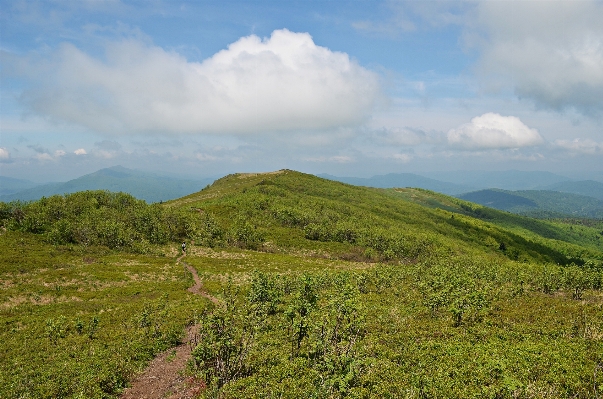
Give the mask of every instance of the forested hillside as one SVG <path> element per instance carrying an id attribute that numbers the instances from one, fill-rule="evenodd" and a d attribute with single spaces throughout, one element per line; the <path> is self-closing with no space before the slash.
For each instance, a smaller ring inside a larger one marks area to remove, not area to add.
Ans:
<path id="1" fill-rule="evenodd" d="M 185 325 L 196 324 L 199 328 L 187 373 L 199 397 L 315 397 L 319 398 L 364 397 L 519 398 L 596 397 L 603 389 L 603 319 L 601 314 L 603 279 L 603 226 L 596 221 L 546 221 L 521 217 L 421 189 L 379 189 L 353 186 L 287 170 L 270 173 L 228 175 L 199 192 L 164 204 L 149 205 L 124 194 L 91 192 L 47 198 L 36 202 L 2 204 L 0 215 L 5 231 L 0 237 L 2 290 L 0 301 L 2 351 L 6 354 L 0 367 L 1 397 L 116 397 L 154 353 L 178 343 Z M 205 289 L 219 299 L 219 305 L 185 292 L 192 279 L 175 260 L 181 239 L 189 245 L 186 262 L 200 273 Z"/>
<path id="2" fill-rule="evenodd" d="M 570 181 L 558 183 L 545 188 L 548 190 L 571 193 L 587 196 L 603 201 L 603 183 L 599 181 L 589 180 L 585 180 L 581 181 Z"/>
<path id="3" fill-rule="evenodd" d="M 570 217 L 603 219 L 603 201 L 587 196 L 564 192 L 537 190 L 503 191 L 505 190 L 488 189 L 468 193 L 458 196 L 460 198 L 494 208 L 528 216 L 543 218 Z"/>

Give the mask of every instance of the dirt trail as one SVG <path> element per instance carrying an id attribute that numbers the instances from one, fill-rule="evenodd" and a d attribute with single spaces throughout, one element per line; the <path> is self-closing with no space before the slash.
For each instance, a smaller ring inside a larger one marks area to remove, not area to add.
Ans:
<path id="1" fill-rule="evenodd" d="M 188 271 L 192 273 L 195 283 L 192 287 L 188 288 L 188 291 L 198 295 L 200 295 L 210 300 L 216 305 L 220 305 L 220 301 L 215 297 L 203 290 L 202 282 L 201 281 L 196 270 L 191 266 L 185 262 L 180 259 L 186 255 L 182 255 L 177 261 L 177 263 L 181 263 L 185 266 Z"/>
<path id="2" fill-rule="evenodd" d="M 192 378 L 184 378 L 181 373 L 191 355 L 198 330 L 196 325 L 188 328 L 186 337 L 183 343 L 158 355 L 149 365 L 146 370 L 132 381 L 132 386 L 124 391 L 119 399 L 193 399 L 204 386 L 202 381 L 197 381 Z M 182 264 L 193 276 L 195 284 L 187 290 L 193 293 L 202 296 L 220 306 L 220 300 L 203 290 L 202 283 L 196 270 L 181 259 L 186 255 L 181 255 L 176 262 Z"/>

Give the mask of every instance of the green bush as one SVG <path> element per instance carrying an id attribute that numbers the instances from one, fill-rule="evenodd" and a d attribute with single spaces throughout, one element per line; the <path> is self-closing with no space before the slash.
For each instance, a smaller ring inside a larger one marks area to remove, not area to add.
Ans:
<path id="1" fill-rule="evenodd" d="M 211 215 L 206 213 L 200 217 L 198 212 L 166 207 L 156 204 L 149 205 L 125 193 L 113 193 L 106 191 L 87 191 L 61 196 L 54 196 L 27 203 L 17 202 L 2 205 L 0 212 L 2 222 L 8 229 L 44 235 L 49 242 L 56 245 L 76 244 L 86 246 L 100 245 L 115 249 L 127 249 L 134 252 L 148 252 L 151 244 L 160 244 L 187 239 L 196 239 L 208 245 L 221 241 L 223 233 Z"/>

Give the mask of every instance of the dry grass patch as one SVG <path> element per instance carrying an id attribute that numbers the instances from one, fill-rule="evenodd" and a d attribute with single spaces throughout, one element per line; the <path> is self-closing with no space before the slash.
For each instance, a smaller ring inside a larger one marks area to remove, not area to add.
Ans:
<path id="1" fill-rule="evenodd" d="M 16 296 L 10 297 L 8 301 L 0 304 L 0 309 L 9 309 L 17 307 L 24 304 L 39 305 L 44 305 L 61 303 L 74 302 L 79 302 L 83 301 L 81 298 L 74 296 L 69 297 L 63 296 L 58 297 L 49 295 L 33 296 L 18 295 Z"/>
<path id="2" fill-rule="evenodd" d="M 215 259 L 243 259 L 248 258 L 248 254 L 238 252 L 216 251 L 210 248 L 202 247 L 194 247 L 189 250 L 190 255 L 203 257 Z"/>

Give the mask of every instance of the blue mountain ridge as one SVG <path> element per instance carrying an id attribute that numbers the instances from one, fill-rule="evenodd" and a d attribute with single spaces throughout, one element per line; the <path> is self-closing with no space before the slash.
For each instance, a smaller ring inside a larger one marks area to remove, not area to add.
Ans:
<path id="1" fill-rule="evenodd" d="M 178 198 L 199 191 L 207 185 L 213 182 L 214 178 L 206 178 L 198 180 L 190 180 L 161 176 L 156 174 L 129 169 L 121 166 L 115 166 L 97 171 L 63 183 L 51 183 L 30 188 L 13 193 L 0 196 L 0 201 L 7 202 L 17 200 L 28 201 L 59 194 L 64 194 L 88 190 L 107 190 L 117 192 L 125 192 L 148 202 L 158 202 Z"/>

